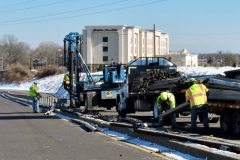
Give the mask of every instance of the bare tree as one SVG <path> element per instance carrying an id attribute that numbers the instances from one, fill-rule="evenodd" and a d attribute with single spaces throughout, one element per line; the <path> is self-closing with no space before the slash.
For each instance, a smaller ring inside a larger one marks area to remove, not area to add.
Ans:
<path id="1" fill-rule="evenodd" d="M 43 42 L 36 48 L 35 52 L 35 56 L 34 57 L 36 58 L 45 59 L 48 66 L 52 65 L 57 63 L 57 56 L 56 56 L 58 51 L 59 45 L 53 42 Z"/>
<path id="2" fill-rule="evenodd" d="M 5 65 L 7 64 L 11 65 L 9 64 L 23 63 L 27 63 L 25 59 L 26 59 L 26 56 L 30 53 L 30 49 L 29 45 L 23 42 L 18 42 L 18 39 L 13 35 L 3 35 L 0 41 L 1 48 L 1 52 L 4 59 Z"/>

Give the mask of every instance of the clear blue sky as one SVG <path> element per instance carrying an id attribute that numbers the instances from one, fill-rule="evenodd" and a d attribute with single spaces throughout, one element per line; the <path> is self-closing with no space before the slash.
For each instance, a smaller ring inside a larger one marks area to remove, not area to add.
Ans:
<path id="1" fill-rule="evenodd" d="M 162 32 L 169 33 L 170 39 L 170 51 L 178 51 L 185 49 L 192 53 L 215 53 L 219 51 L 235 53 L 240 53 L 240 0 L 101 0 L 36 0 L 1 0 L 0 7 L 0 36 L 6 35 L 14 35 L 19 41 L 28 43 L 33 50 L 42 42 L 51 41 L 63 46 L 63 38 L 70 32 L 77 32 L 82 33 L 82 29 L 87 25 L 117 25 L 138 26 L 142 29 L 153 29 L 153 24 L 155 24 L 157 29 L 162 30 Z"/>

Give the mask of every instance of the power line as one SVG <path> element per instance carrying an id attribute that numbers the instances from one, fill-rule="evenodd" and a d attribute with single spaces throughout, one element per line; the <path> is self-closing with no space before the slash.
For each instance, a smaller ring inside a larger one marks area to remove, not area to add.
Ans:
<path id="1" fill-rule="evenodd" d="M 32 21 L 19 23 L 14 23 L 0 24 L 1 25 L 5 25 L 20 24 L 32 23 L 36 23 L 50 21 L 63 19 L 72 18 L 83 16 L 93 15 L 96 14 L 110 12 L 114 11 L 127 9 L 132 8 L 139 7 L 141 6 L 153 4 L 165 1 L 168 1 L 166 0 L 159 0 L 157 1 L 156 1 L 145 3 L 140 4 L 136 5 L 129 6 L 120 8 L 113 9 L 109 10 L 96 12 L 84 14 L 80 15 L 70 16 L 58 18 L 55 18 L 43 20 Z"/>
<path id="2" fill-rule="evenodd" d="M 126 1 L 129 1 L 127 0 L 120 0 L 122 1 L 118 1 L 110 3 L 99 5 L 91 7 L 84 8 L 76 10 L 64 12 L 53 14 L 42 16 L 35 17 L 22 19 L 8 21 L 0 22 L 0 23 L 4 23 L 15 22 L 27 20 L 39 18 L 41 18 L 53 16 L 64 14 L 69 13 L 80 11 L 90 9 L 96 8 L 100 7 L 114 4 L 119 3 Z"/>
<path id="3" fill-rule="evenodd" d="M 43 7 L 54 5 L 64 3 L 71 1 L 75 1 L 73 0 L 64 0 L 66 1 L 62 1 L 48 4 L 36 6 L 23 8 L 19 9 L 9 10 L 5 11 L 1 11 L 0 13 L 9 12 L 19 11 L 24 10 L 33 9 Z"/>
<path id="4" fill-rule="evenodd" d="M 35 1 L 38 1 L 36 0 L 29 0 L 31 1 L 27 1 L 19 3 L 9 5 L 3 6 L 0 7 L 1 8 L 9 7 L 23 4 Z"/>

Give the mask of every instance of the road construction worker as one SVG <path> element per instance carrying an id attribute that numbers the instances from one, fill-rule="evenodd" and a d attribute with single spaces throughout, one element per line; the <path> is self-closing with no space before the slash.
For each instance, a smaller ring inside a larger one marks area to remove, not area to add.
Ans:
<path id="1" fill-rule="evenodd" d="M 205 129 L 204 134 L 210 134 L 209 128 L 208 117 L 208 106 L 207 101 L 208 89 L 205 85 L 201 84 L 198 84 L 196 79 L 195 78 L 191 78 L 189 82 L 190 87 L 187 89 L 185 94 L 186 100 L 190 102 L 191 116 L 191 129 L 194 133 L 196 130 L 196 125 L 197 115 L 199 114 L 203 115 L 202 116 L 204 127 Z"/>
<path id="2" fill-rule="evenodd" d="M 165 112 L 171 109 L 174 109 L 175 107 L 175 96 L 171 93 L 167 92 L 163 92 L 158 96 L 157 101 L 157 102 L 159 113 L 163 111 L 165 111 Z M 172 124 L 172 128 L 176 128 L 176 116 L 174 113 L 171 117 Z M 159 126 L 162 126 L 164 118 L 162 117 L 160 117 L 159 120 Z"/>
<path id="3" fill-rule="evenodd" d="M 69 74 L 65 74 L 64 77 L 63 86 L 64 84 L 64 89 L 69 90 L 70 90 L 70 78 Z"/>
<path id="4" fill-rule="evenodd" d="M 39 95 L 38 91 L 37 82 L 34 82 L 31 86 L 29 90 L 29 94 L 32 99 L 32 105 L 33 111 L 34 113 L 38 113 L 40 112 L 39 105 Z"/>

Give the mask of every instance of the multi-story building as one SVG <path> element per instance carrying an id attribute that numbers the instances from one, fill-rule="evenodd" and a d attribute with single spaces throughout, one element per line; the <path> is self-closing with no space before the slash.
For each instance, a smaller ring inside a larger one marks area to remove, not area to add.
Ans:
<path id="1" fill-rule="evenodd" d="M 171 59 L 172 62 L 178 66 L 184 66 L 191 67 L 198 66 L 198 56 L 197 54 L 193 54 L 189 53 L 186 49 L 181 50 L 183 51 L 170 51 L 168 55 L 162 55 L 165 56 L 167 58 Z"/>
<path id="2" fill-rule="evenodd" d="M 83 46 L 82 48 L 83 58 L 87 64 L 109 64 L 113 62 L 127 64 L 129 61 L 139 57 L 153 57 L 159 55 L 164 55 L 169 53 L 169 35 L 159 30 L 151 30 L 142 30 L 137 26 L 113 25 L 115 26 L 85 26 L 85 29 L 83 29 Z M 154 40 L 156 45 L 154 47 Z M 155 39 L 153 38 L 155 34 Z M 153 51 L 155 47 L 155 52 Z"/>

